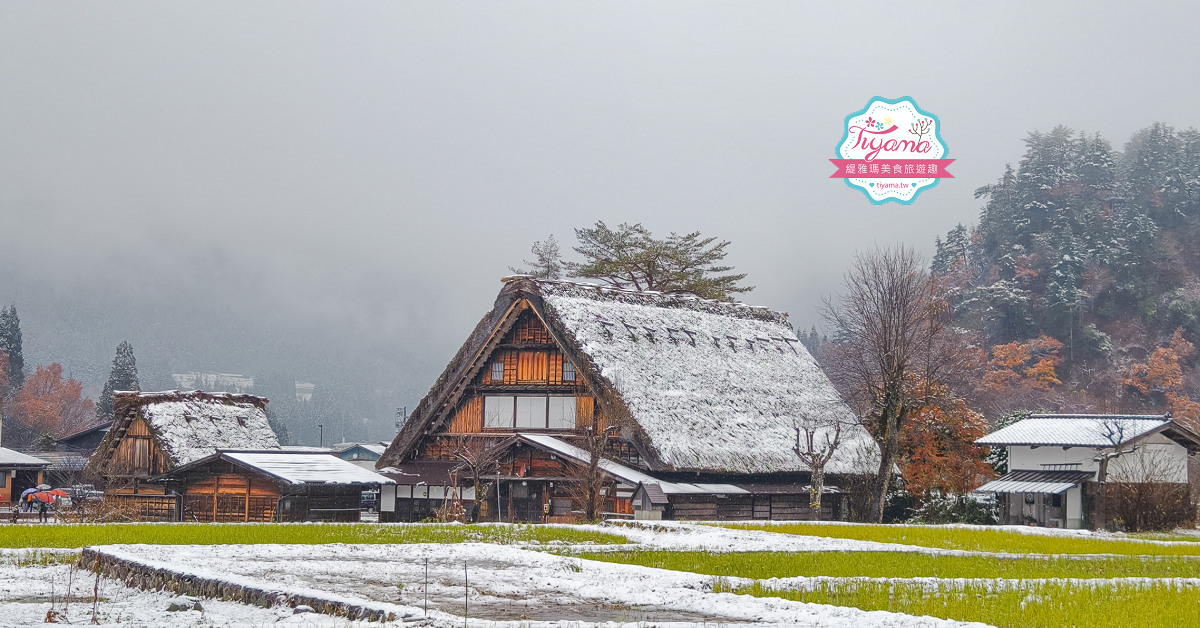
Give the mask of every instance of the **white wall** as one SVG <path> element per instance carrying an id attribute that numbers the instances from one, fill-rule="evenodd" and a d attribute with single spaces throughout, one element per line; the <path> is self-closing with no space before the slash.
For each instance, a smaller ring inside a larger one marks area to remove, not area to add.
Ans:
<path id="1" fill-rule="evenodd" d="M 1063 464 L 1080 463 L 1079 470 L 1088 471 L 1098 471 L 1098 465 L 1092 459 L 1097 453 L 1094 448 L 1073 447 L 1065 450 L 1059 446 L 1044 446 L 1035 448 L 1026 446 L 1013 446 L 1009 448 L 1009 470 L 1044 470 L 1043 464 Z"/>
<path id="2" fill-rule="evenodd" d="M 1154 482 L 1168 482 L 1187 483 L 1187 453 L 1184 447 L 1164 437 L 1159 433 L 1141 441 L 1139 449 L 1134 452 L 1117 458 L 1109 463 L 1109 481 Z M 1064 464 L 1079 463 L 1078 470 L 1096 472 L 1099 466 L 1093 459 L 1098 453 L 1097 448 L 1079 447 L 1065 448 L 1058 446 L 1043 446 L 1035 448 L 1026 446 L 1013 446 L 1009 449 L 1009 470 L 1043 470 L 1045 464 Z"/>

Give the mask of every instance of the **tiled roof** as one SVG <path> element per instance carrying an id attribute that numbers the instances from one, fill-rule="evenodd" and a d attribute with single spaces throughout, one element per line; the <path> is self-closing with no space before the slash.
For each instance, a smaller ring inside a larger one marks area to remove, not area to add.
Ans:
<path id="1" fill-rule="evenodd" d="M 1111 447 L 1172 426 L 1170 415 L 1118 415 L 1036 414 L 976 440 L 979 445 L 1021 446 L 1058 446 Z"/>
<path id="2" fill-rule="evenodd" d="M 1018 470 L 1011 472 L 1000 478 L 987 483 L 978 488 L 975 492 L 1018 493 L 1040 493 L 1061 494 L 1081 483 L 1093 479 L 1096 474 L 1088 471 L 1050 471 Z"/>

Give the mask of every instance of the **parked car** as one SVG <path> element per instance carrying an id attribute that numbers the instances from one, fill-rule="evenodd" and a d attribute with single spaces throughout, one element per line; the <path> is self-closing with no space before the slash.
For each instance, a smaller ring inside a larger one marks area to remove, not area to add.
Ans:
<path id="1" fill-rule="evenodd" d="M 377 512 L 380 504 L 380 493 L 377 491 L 366 491 L 362 492 L 361 503 L 360 509 L 367 512 Z"/>
<path id="2" fill-rule="evenodd" d="M 88 500 L 99 499 L 103 496 L 103 492 L 95 489 L 94 485 L 88 484 L 73 485 L 69 488 L 65 489 L 73 503 L 80 503 Z"/>

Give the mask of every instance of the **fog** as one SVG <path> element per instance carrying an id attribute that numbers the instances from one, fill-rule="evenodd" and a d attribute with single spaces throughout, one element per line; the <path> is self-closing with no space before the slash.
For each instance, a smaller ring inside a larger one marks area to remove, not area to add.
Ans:
<path id="1" fill-rule="evenodd" d="M 1087 3 L 966 5 L 878 3 L 317 3 L 255 2 L 66 4 L 4 2 L 0 15 L 0 303 L 15 303 L 22 317 L 27 367 L 56 361 L 98 395 L 118 341 L 132 342 L 147 386 L 170 386 L 171 371 L 272 372 L 346 390 L 340 401 L 371 427 L 347 437 L 390 438 L 392 409 L 416 404 L 495 297 L 508 266 L 521 264 L 532 241 L 554 233 L 567 249 L 575 228 L 595 222 L 641 222 L 657 233 L 697 230 L 732 241 L 727 259 L 757 287 L 744 300 L 788 312 L 804 328 L 818 320 L 815 305 L 834 291 L 854 251 L 901 241 L 931 252 L 934 237 L 979 213 L 973 192 L 1021 157 L 1025 133 L 1061 124 L 1104 135 L 1119 148 L 1133 131 L 1159 120 L 1182 128 L 1199 124 L 1191 31 L 1200 11 L 1195 4 Z M 872 204 L 828 174 L 843 118 L 875 96 L 909 96 L 940 119 L 954 175 L 907 206 Z"/>

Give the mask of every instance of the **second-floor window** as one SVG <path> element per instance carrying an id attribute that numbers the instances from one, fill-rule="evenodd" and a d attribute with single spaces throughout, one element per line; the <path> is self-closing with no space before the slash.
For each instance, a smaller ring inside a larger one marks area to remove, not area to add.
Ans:
<path id="1" fill-rule="evenodd" d="M 496 382 L 503 381 L 504 375 L 504 362 L 497 360 L 492 363 L 491 365 L 490 380 Z"/>
<path id="2" fill-rule="evenodd" d="M 570 362 L 564 359 L 562 366 L 562 382 L 576 382 L 576 371 L 574 365 Z"/>
<path id="3" fill-rule="evenodd" d="M 574 396 L 518 395 L 488 395 L 484 397 L 483 418 L 483 427 L 497 429 L 574 429 L 576 417 L 576 401 Z"/>

